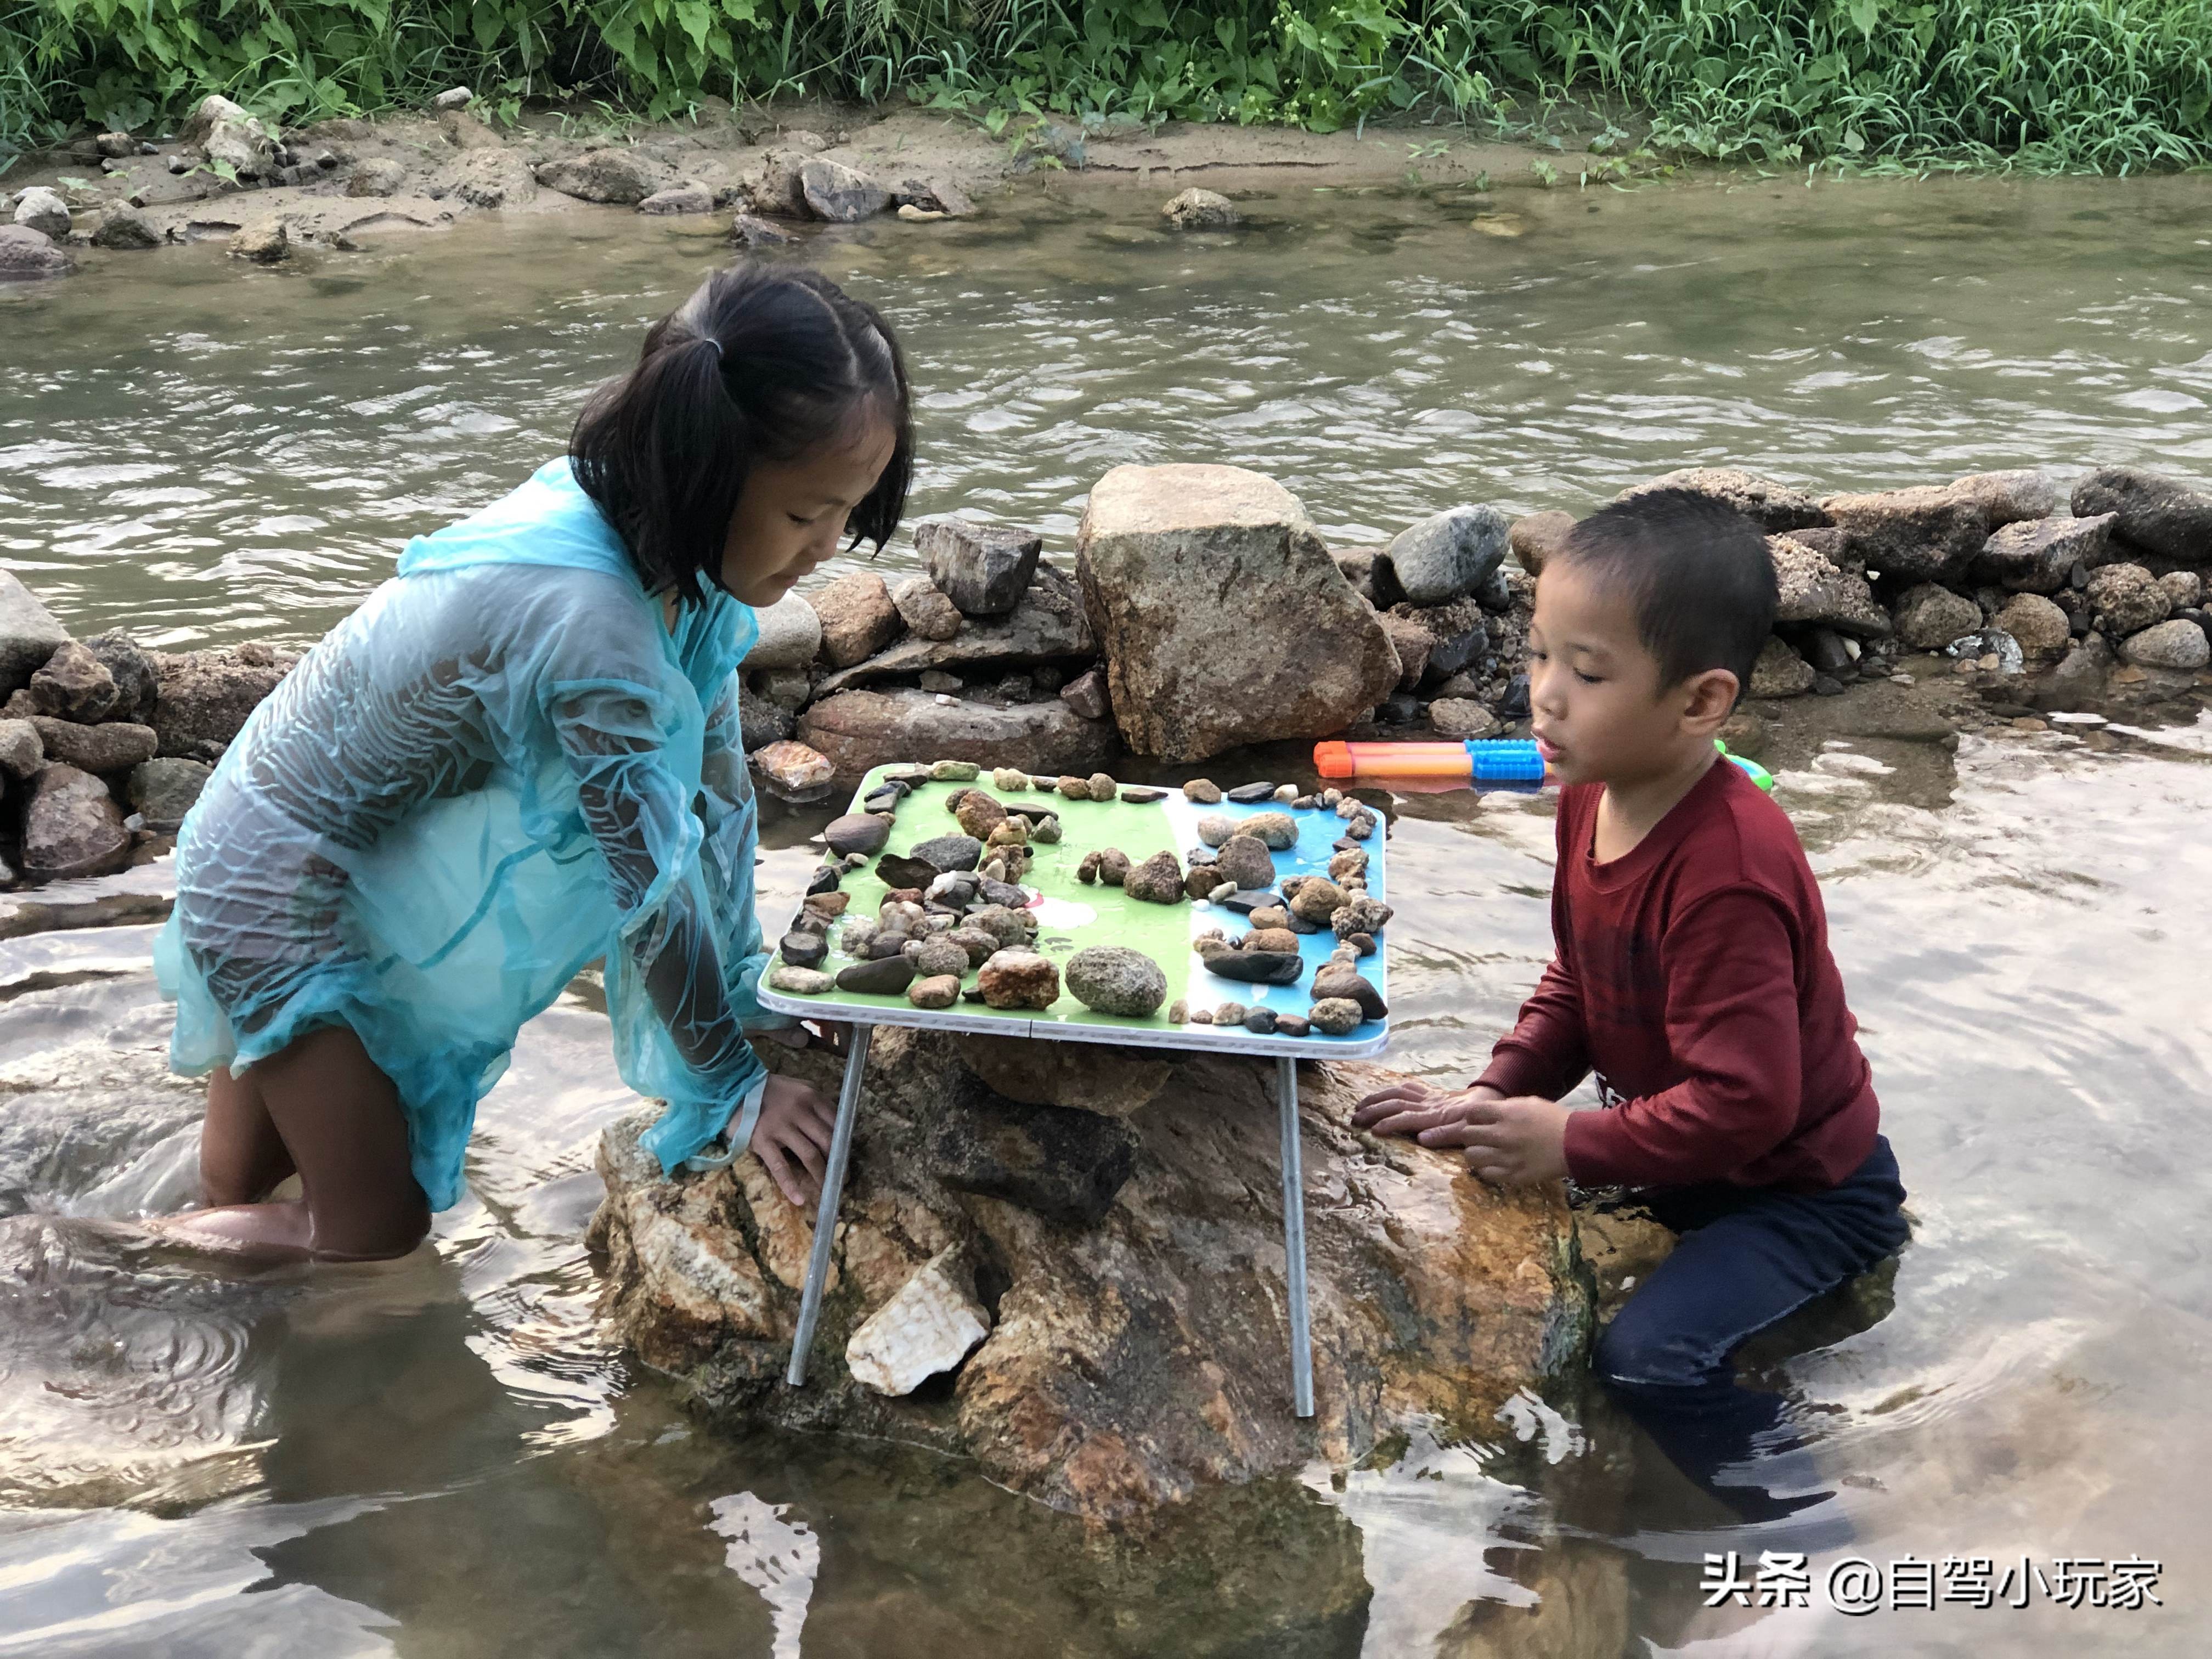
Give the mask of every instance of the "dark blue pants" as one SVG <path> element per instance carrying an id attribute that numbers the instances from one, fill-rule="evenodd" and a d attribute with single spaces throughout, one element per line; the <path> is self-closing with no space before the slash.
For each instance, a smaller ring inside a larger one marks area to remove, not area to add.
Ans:
<path id="1" fill-rule="evenodd" d="M 1810 1459 L 1788 1421 L 1782 1396 L 1737 1387 L 1729 1356 L 1746 1339 L 1892 1255 L 1908 1238 L 1898 1166 L 1886 1138 L 1879 1137 L 1866 1162 L 1835 1188 L 1806 1194 L 1714 1184 L 1638 1193 L 1636 1199 L 1680 1237 L 1672 1255 L 1638 1288 L 1595 1344 L 1594 1368 L 1611 1392 L 1687 1476 L 1747 1521 L 1773 1517 L 1828 1495 L 1814 1490 Z"/>

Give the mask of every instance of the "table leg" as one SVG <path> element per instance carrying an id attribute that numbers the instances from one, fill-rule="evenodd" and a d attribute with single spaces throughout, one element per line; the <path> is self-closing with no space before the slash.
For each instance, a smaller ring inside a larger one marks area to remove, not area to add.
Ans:
<path id="1" fill-rule="evenodd" d="M 870 1024 L 855 1023 L 850 1029 L 848 1056 L 841 1089 L 833 1137 L 824 1174 L 799 1316 L 787 1375 L 789 1386 L 805 1386 L 809 1353 L 818 1319 L 834 1241 L 834 1233 L 872 1029 Z"/>
<path id="2" fill-rule="evenodd" d="M 1297 1417 L 1309 1419 L 1315 1414 L 1301 1154 L 1298 1126 L 1296 1059 L 1285 1055 L 1279 1057 L 1278 1092 L 1279 1111 L 1286 1273 L 1294 1411 Z"/>

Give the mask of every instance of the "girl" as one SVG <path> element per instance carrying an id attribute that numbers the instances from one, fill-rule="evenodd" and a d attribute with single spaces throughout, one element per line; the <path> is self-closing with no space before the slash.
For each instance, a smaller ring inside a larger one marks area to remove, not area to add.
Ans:
<path id="1" fill-rule="evenodd" d="M 476 516 L 408 544 L 396 574 L 311 653 L 248 720 L 179 836 L 177 905 L 155 951 L 163 987 L 179 1003 L 171 1056 L 177 1071 L 210 1077 L 200 1164 L 207 1208 L 170 1224 L 186 1239 L 263 1255 L 364 1261 L 406 1254 L 427 1235 L 430 1212 L 458 1202 L 475 1104 L 504 1069 L 518 1030 L 602 956 L 618 1066 L 629 1085 L 667 1104 L 643 1141 L 668 1170 L 754 1151 L 794 1205 L 817 1187 L 833 1116 L 816 1091 L 766 1073 L 744 1034 L 791 1024 L 761 1010 L 755 988 L 766 959 L 752 899 L 756 808 L 739 738 L 738 666 L 757 634 L 752 607 L 773 605 L 851 535 L 882 545 L 901 518 L 912 467 L 908 382 L 897 344 L 879 315 L 815 274 L 742 265 L 717 273 L 647 334 L 639 363 L 586 408 L 564 457 Z M 304 1202 L 263 1201 L 296 1170 Z"/>

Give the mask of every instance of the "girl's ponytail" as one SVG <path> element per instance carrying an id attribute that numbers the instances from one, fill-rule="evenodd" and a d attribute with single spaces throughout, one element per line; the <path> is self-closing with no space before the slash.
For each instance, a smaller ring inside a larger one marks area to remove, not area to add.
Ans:
<path id="1" fill-rule="evenodd" d="M 878 313 L 817 273 L 743 262 L 713 274 L 687 301 L 650 329 L 637 366 L 595 395 L 579 418 L 568 447 L 574 475 L 623 538 L 648 592 L 672 589 L 687 603 L 704 602 L 707 584 L 717 585 L 728 527 L 750 471 L 763 461 L 787 461 L 851 431 L 871 416 L 890 422 L 896 436 L 893 455 L 873 489 L 850 515 L 854 545 L 866 539 L 880 548 L 901 519 L 913 471 L 908 383 L 896 338 Z"/>

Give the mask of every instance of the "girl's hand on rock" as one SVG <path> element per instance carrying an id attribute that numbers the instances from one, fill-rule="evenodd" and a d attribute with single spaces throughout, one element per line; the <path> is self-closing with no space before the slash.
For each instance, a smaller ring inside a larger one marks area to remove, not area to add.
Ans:
<path id="1" fill-rule="evenodd" d="M 834 1122 L 834 1109 L 818 1091 L 794 1079 L 772 1075 L 768 1080 L 749 1147 L 788 1201 L 795 1207 L 806 1208 L 818 1200 Z"/>

